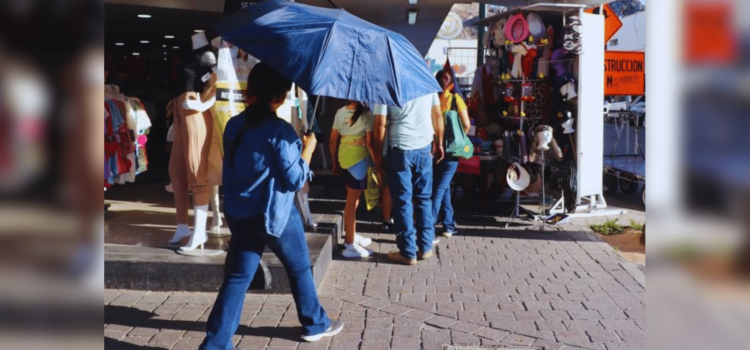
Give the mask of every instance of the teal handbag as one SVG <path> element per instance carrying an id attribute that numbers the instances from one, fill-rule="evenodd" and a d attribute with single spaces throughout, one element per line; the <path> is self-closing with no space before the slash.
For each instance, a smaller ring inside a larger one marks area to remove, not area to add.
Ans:
<path id="1" fill-rule="evenodd" d="M 447 154 L 468 159 L 472 157 L 474 152 L 474 147 L 467 135 L 465 133 L 460 120 L 456 107 L 454 95 L 451 101 L 451 109 L 445 113 L 445 131 L 444 135 L 445 145 L 445 150 Z"/>

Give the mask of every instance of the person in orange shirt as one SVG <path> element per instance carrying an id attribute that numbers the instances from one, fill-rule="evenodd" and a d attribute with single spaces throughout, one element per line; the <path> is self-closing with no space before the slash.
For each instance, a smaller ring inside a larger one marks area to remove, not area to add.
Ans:
<path id="1" fill-rule="evenodd" d="M 450 193 L 450 184 L 452 179 L 456 172 L 458 165 L 458 158 L 450 154 L 446 154 L 445 159 L 441 162 L 434 165 L 433 172 L 433 191 L 432 196 L 433 212 L 433 216 L 438 222 L 441 206 L 444 210 L 444 217 L 442 221 L 444 230 L 443 236 L 449 237 L 457 233 Z M 450 71 L 443 69 L 435 75 L 439 85 L 443 88 L 443 92 L 439 94 L 441 105 L 441 111 L 444 116 L 455 104 L 464 132 L 468 133 L 471 127 L 471 123 L 468 114 L 467 107 L 461 96 L 453 93 L 454 85 Z"/>

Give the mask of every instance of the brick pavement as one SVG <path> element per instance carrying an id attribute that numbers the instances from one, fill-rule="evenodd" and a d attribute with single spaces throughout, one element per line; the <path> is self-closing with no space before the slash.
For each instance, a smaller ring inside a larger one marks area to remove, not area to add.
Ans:
<path id="1" fill-rule="evenodd" d="M 291 296 L 248 294 L 244 306 L 240 327 L 234 339 L 237 349 L 383 349 L 424 350 L 441 349 L 444 344 L 537 346 L 547 349 L 642 349 L 645 345 L 645 289 L 622 266 L 629 264 L 583 227 L 571 225 L 542 232 L 536 227 L 518 227 L 503 231 L 498 224 L 489 219 L 459 226 L 461 234 L 448 239 L 442 238 L 433 258 L 414 267 L 395 265 L 387 261 L 385 254 L 396 247 L 393 235 L 363 233 L 374 239 L 375 257 L 361 261 L 337 259 L 331 265 L 319 294 L 323 304 L 331 317 L 340 317 L 345 323 L 343 334 L 317 343 L 299 343 L 299 325 Z M 105 294 L 105 349 L 196 349 L 203 336 L 203 331 L 215 293 L 172 293 L 108 290 Z M 359 225 L 365 229 L 375 225 Z"/>

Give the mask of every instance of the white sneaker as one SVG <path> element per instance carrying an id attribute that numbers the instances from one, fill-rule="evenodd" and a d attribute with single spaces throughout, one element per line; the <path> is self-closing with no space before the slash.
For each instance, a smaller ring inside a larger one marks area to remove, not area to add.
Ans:
<path id="1" fill-rule="evenodd" d="M 435 245 L 439 244 L 440 240 L 437 236 L 433 241 L 433 243 L 431 244 Z"/>
<path id="2" fill-rule="evenodd" d="M 355 244 L 359 245 L 360 246 L 365 247 L 369 246 L 372 242 L 372 239 L 370 238 L 365 237 L 358 234 L 355 234 Z"/>
<path id="3" fill-rule="evenodd" d="M 314 342 L 319 340 L 325 337 L 330 337 L 334 336 L 338 334 L 343 330 L 344 326 L 343 322 L 338 319 L 331 319 L 331 326 L 324 332 L 319 334 L 313 335 L 304 335 L 300 337 L 307 342 Z"/>
<path id="4" fill-rule="evenodd" d="M 360 244 L 344 244 L 345 248 L 342 252 L 342 255 L 347 258 L 362 258 L 371 256 L 373 252 L 372 250 L 366 249 L 359 245 Z"/>
<path id="5" fill-rule="evenodd" d="M 457 231 L 444 231 L 443 234 L 444 237 L 448 237 L 448 238 L 458 233 Z"/>

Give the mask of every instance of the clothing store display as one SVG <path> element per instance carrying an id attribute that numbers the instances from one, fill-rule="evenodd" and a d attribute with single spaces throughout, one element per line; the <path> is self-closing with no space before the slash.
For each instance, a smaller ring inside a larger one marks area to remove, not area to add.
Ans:
<path id="1" fill-rule="evenodd" d="M 208 205 L 196 205 L 194 208 L 194 228 L 196 228 L 190 238 L 187 245 L 180 248 L 181 251 L 190 251 L 194 250 L 198 248 L 203 249 L 204 244 L 208 238 L 206 232 L 206 224 L 208 213 Z"/>
<path id="2" fill-rule="evenodd" d="M 188 224 L 178 224 L 177 227 L 176 231 L 174 235 L 169 241 L 170 244 L 176 244 L 180 243 L 183 239 L 191 236 L 192 235 L 192 231 L 190 229 Z"/>
<path id="3" fill-rule="evenodd" d="M 223 225 L 223 221 L 221 216 L 220 205 L 220 201 L 219 186 L 217 185 L 211 187 L 211 201 L 210 203 L 213 214 L 211 223 L 210 227 L 210 231 L 214 234 L 221 234 L 221 228 Z"/>
<path id="4" fill-rule="evenodd" d="M 137 175 L 148 170 L 148 158 L 146 152 L 147 135 L 152 125 L 150 118 L 142 101 L 138 98 L 128 97 L 119 92 L 119 87 L 112 85 L 105 85 L 105 140 L 104 144 L 105 154 L 105 169 L 104 188 L 109 187 L 115 184 L 133 183 Z"/>

